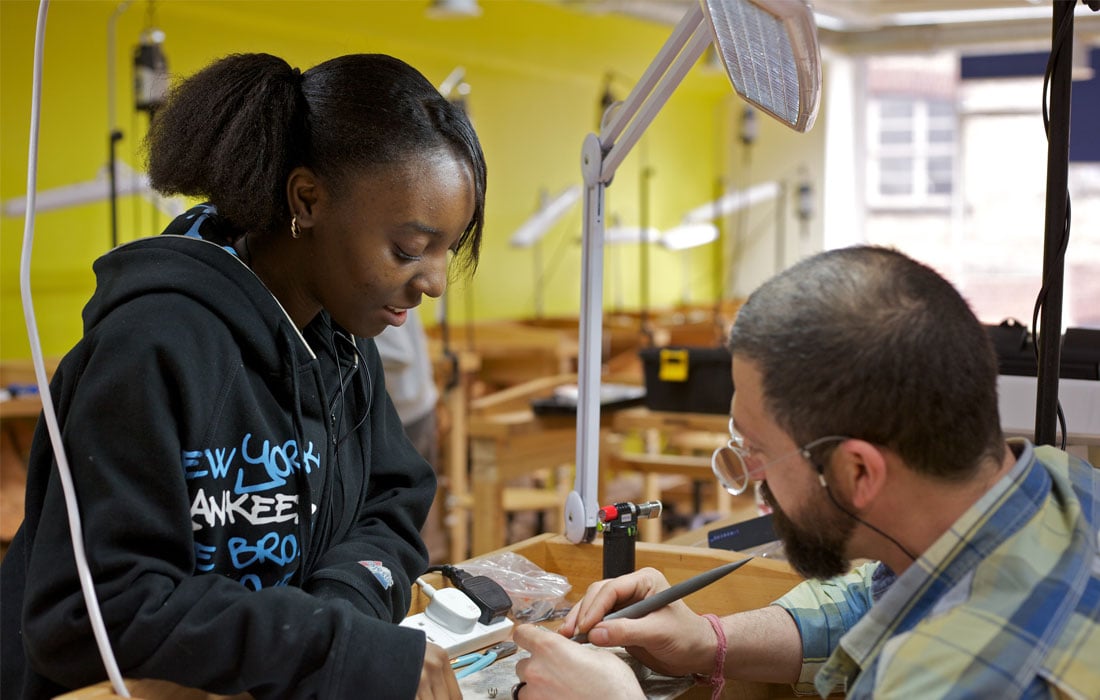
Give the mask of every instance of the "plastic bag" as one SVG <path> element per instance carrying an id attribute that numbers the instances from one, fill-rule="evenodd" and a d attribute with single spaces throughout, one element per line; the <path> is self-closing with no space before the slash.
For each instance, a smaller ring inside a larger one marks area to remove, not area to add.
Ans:
<path id="1" fill-rule="evenodd" d="M 512 614 L 518 622 L 535 622 L 551 618 L 559 608 L 565 606 L 565 595 L 573 588 L 564 576 L 547 572 L 523 556 L 512 552 L 502 552 L 495 554 L 473 559 L 463 563 L 460 568 L 473 575 L 483 575 L 495 581 L 505 590 L 512 602 Z"/>

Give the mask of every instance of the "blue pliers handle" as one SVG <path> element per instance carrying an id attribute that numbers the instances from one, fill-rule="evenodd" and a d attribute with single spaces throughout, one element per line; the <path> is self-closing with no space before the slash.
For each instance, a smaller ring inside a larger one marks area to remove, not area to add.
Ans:
<path id="1" fill-rule="evenodd" d="M 514 654 L 518 646 L 513 642 L 507 641 L 497 644 L 482 651 L 464 655 L 452 660 L 451 665 L 452 669 L 461 669 L 455 673 L 457 679 L 461 679 L 474 673 L 490 665 L 498 659 Z"/>

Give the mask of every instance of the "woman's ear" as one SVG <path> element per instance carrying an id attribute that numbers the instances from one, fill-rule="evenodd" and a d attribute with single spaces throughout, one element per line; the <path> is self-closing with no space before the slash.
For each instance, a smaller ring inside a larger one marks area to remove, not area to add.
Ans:
<path id="1" fill-rule="evenodd" d="M 847 439 L 833 452 L 829 477 L 830 485 L 844 493 L 849 501 L 856 510 L 862 511 L 877 498 L 884 487 L 888 472 L 885 456 L 879 448 L 871 443 L 856 439 Z"/>
<path id="2" fill-rule="evenodd" d="M 299 225 L 303 228 L 312 228 L 315 224 L 315 209 L 320 193 L 320 183 L 315 173 L 302 165 L 292 170 L 287 180 L 287 197 L 290 209 L 289 216 L 296 217 Z"/>

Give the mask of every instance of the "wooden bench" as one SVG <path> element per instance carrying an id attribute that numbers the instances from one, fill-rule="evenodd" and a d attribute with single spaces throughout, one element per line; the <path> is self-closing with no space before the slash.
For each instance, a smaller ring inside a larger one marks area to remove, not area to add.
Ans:
<path id="1" fill-rule="evenodd" d="M 687 605 L 698 613 L 711 612 L 721 615 L 765 606 L 786 592 L 802 579 L 784 563 L 756 558 L 724 581 L 719 581 L 685 598 Z M 602 545 L 598 543 L 579 545 L 571 544 L 559 535 L 543 534 L 500 550 L 516 552 L 546 571 L 564 575 L 572 586 L 566 601 L 575 602 L 581 598 L 589 585 L 602 577 Z M 726 562 L 741 560 L 744 555 L 728 551 L 639 542 L 636 551 L 636 563 L 639 568 L 649 566 L 660 569 L 672 584 Z M 159 681 L 139 680 L 125 683 L 131 695 L 146 700 L 212 700 L 225 698 Z M 750 700 L 797 697 L 789 685 L 727 681 L 722 697 L 727 699 Z M 97 700 L 117 697 L 108 682 L 104 682 L 60 696 L 60 700 Z M 700 700 L 710 697 L 710 687 L 694 686 L 680 697 Z M 427 598 L 416 588 L 409 614 L 421 612 L 427 603 Z M 444 585 L 438 574 L 430 574 L 425 577 L 434 587 Z M 240 700 L 251 696 L 238 694 L 233 700 Z"/>
<path id="2" fill-rule="evenodd" d="M 35 427 L 41 411 L 41 402 L 38 394 L 25 394 L 0 402 L 0 558 L 6 551 L 9 543 L 23 520 L 26 482 L 26 466 Z M 29 360 L 0 362 L 0 387 L 6 389 L 14 385 L 29 386 L 36 384 L 33 363 Z M 45 363 L 47 373 L 52 376 L 58 360 L 49 360 Z"/>

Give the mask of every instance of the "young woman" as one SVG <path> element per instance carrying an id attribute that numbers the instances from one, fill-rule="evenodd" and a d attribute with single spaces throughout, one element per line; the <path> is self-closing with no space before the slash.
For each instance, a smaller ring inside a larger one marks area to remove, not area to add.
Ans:
<path id="1" fill-rule="evenodd" d="M 124 245 L 96 261 L 97 290 L 84 311 L 85 334 L 57 370 L 51 386 L 77 493 L 95 589 L 122 674 L 129 677 L 162 679 L 222 694 L 248 692 L 259 698 L 460 698 L 446 654 L 416 631 L 398 627 L 410 603 L 411 583 L 427 566 L 427 552 L 418 534 L 436 492 L 433 470 L 410 445 L 385 390 L 381 361 L 371 337 L 403 322 L 425 296 L 443 294 L 451 257 L 457 255 L 471 273 L 476 266 L 484 217 L 486 170 L 480 144 L 467 118 L 412 67 L 387 55 L 347 55 L 301 73 L 274 55 L 250 54 L 222 58 L 180 84 L 153 123 L 148 142 L 150 178 L 159 192 L 199 197 L 207 202 L 178 217 L 163 234 Z M 105 678 L 79 586 L 56 464 L 44 426 L 40 424 L 31 455 L 25 522 L 3 563 L 3 697 L 43 698 Z"/>

